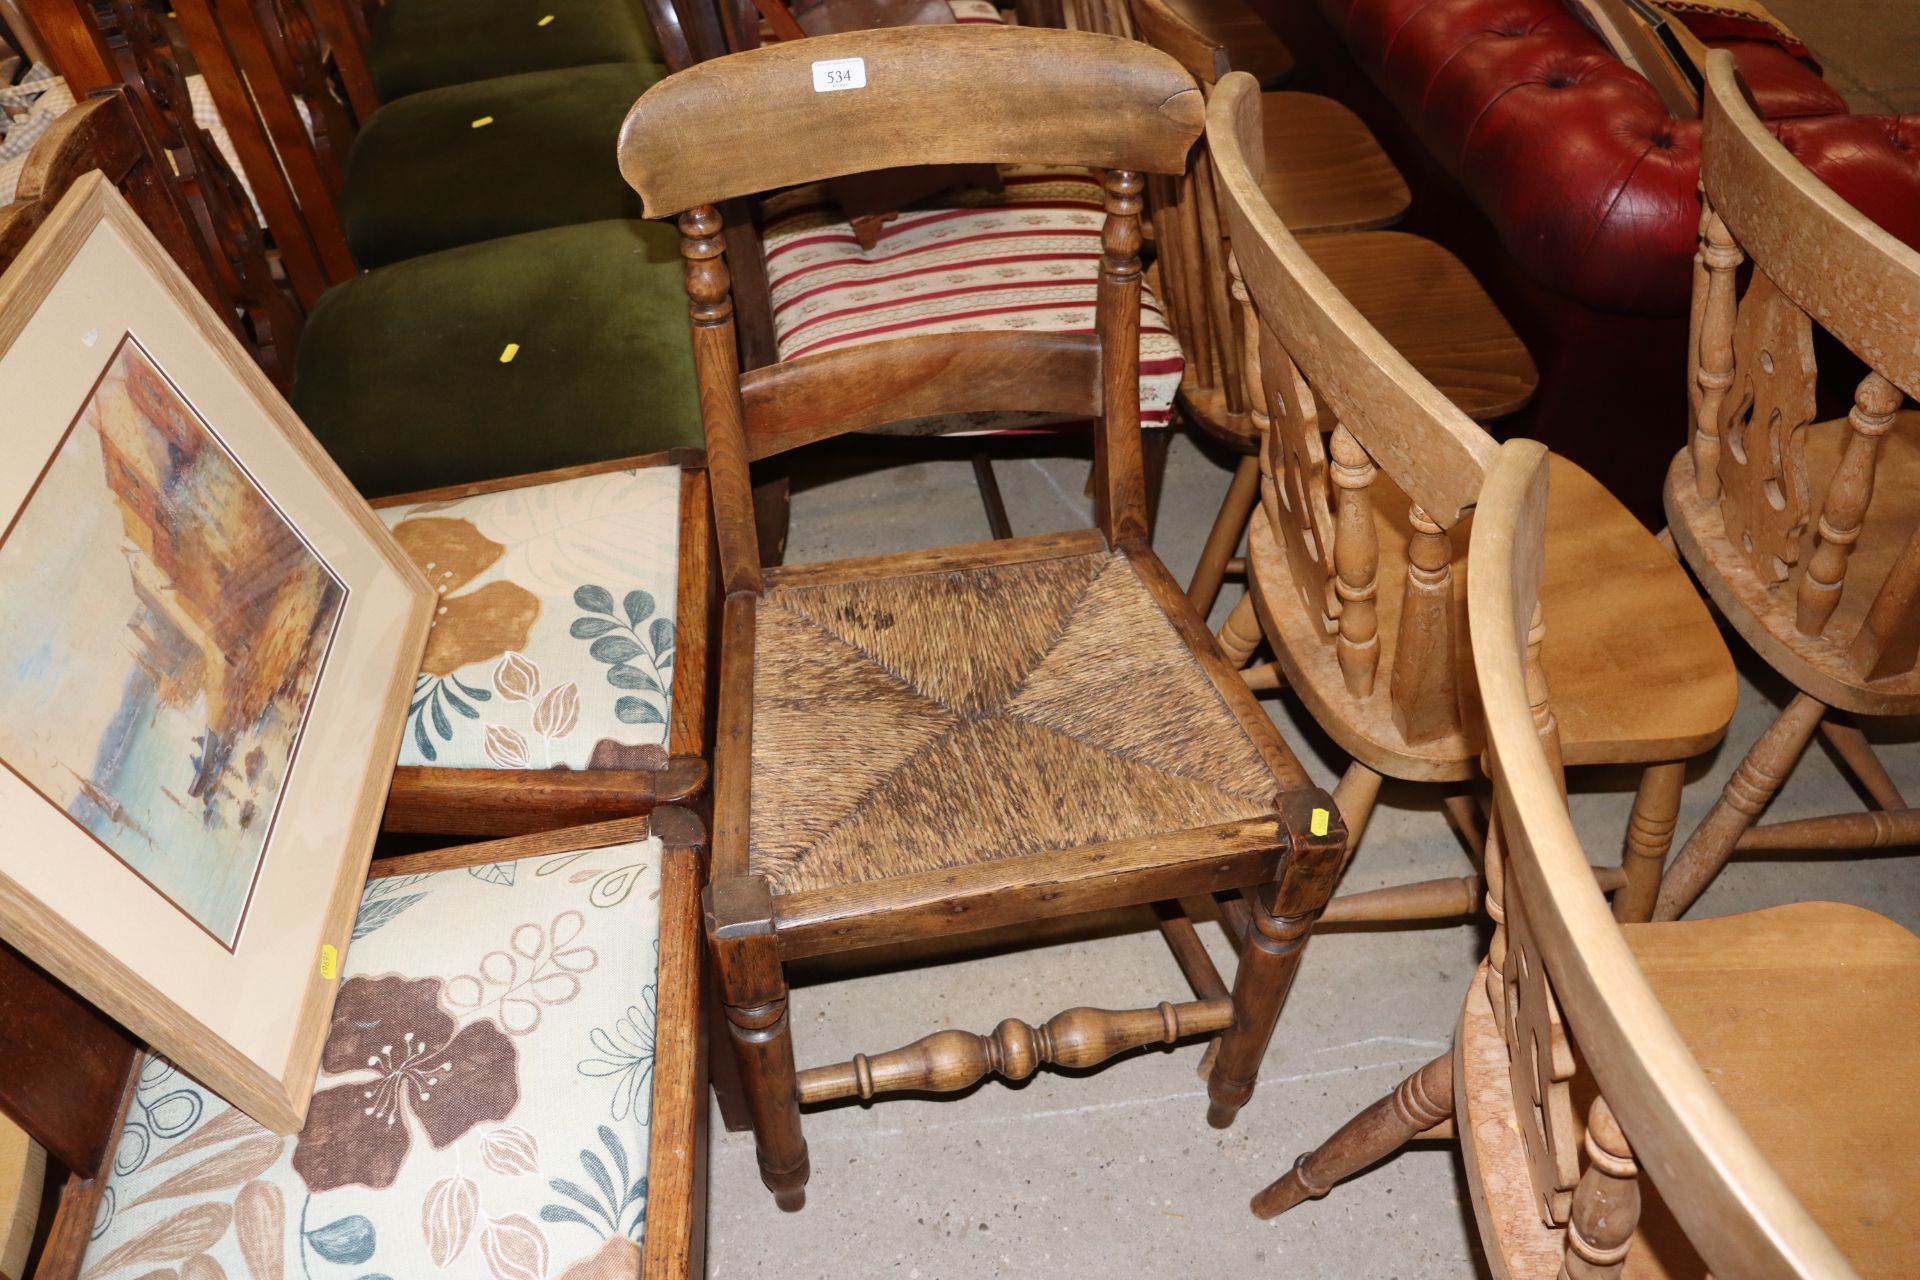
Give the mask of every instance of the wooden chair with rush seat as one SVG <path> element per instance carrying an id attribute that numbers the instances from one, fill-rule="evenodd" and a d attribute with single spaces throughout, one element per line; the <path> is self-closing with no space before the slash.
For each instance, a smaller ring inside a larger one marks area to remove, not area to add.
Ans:
<path id="1" fill-rule="evenodd" d="M 1761 658 L 1795 687 L 1793 699 L 1751 749 L 1665 876 L 1656 919 L 1682 916 L 1734 853 L 1748 849 L 1847 850 L 1920 843 L 1920 816 L 1889 777 L 1855 719 L 1920 712 L 1920 506 L 1920 414 L 1904 407 L 1920 387 L 1920 257 L 1845 203 L 1785 151 L 1749 107 L 1729 53 L 1709 54 L 1702 146 L 1703 222 L 1694 293 L 1690 440 L 1668 471 L 1664 496 L 1673 541 L 1724 616 Z M 1754 826 L 1790 774 L 1817 728 L 1873 803 L 1866 812 Z M 1847 419 L 1816 422 L 1816 322 L 1867 367 Z M 1744 293 L 1735 284 L 1744 262 L 1753 267 Z"/>
<path id="2" fill-rule="evenodd" d="M 751 51 L 669 77 L 637 103 L 621 135 L 621 167 L 654 216 L 679 215 L 708 442 L 724 608 L 708 938 L 765 1180 L 783 1208 L 800 1208 L 809 1171 L 801 1104 L 899 1090 L 959 1090 L 996 1071 L 1019 1080 L 1043 1064 L 1089 1067 L 1125 1049 L 1200 1034 L 1223 1036 L 1209 1087 L 1212 1123 L 1225 1126 L 1245 1102 L 1343 839 L 1328 798 L 1313 789 L 1147 545 L 1136 394 L 1141 172 L 1179 172 L 1200 129 L 1200 95 L 1176 63 L 1141 45 L 1077 33 L 1012 28 L 918 27 L 823 37 Z M 809 355 L 741 375 L 736 364 L 718 200 L 908 161 L 923 163 L 1089 163 L 1107 167 L 1097 333 L 921 335 Z M 1253 930 L 1230 993 L 1181 916 L 1163 926 L 1198 999 L 1127 1011 L 1067 1010 L 1038 1028 L 1010 1018 L 988 1036 L 948 1030 L 901 1049 L 797 1071 L 783 964 L 798 958 L 1232 889 L 1250 893 Z M 1097 530 L 763 571 L 755 553 L 747 461 L 899 416 L 1021 407 L 1097 417 Z M 814 95 L 809 63 L 862 56 L 869 81 L 862 93 Z M 732 105 L 748 98 L 793 126 L 774 138 Z"/>
<path id="3" fill-rule="evenodd" d="M 1516 412 L 1531 399 L 1539 377 L 1525 346 L 1464 264 L 1438 244 L 1419 236 L 1384 229 L 1404 216 L 1411 200 L 1406 184 L 1362 122 L 1339 103 L 1314 94 L 1264 91 L 1258 97 L 1263 121 L 1260 187 L 1280 219 L 1319 268 L 1369 323 L 1453 404 L 1472 419 L 1487 421 Z M 1197 428 L 1242 456 L 1189 585 L 1189 596 L 1202 614 L 1210 611 L 1247 529 L 1259 493 L 1259 451 L 1268 426 L 1259 383 L 1258 354 L 1240 326 L 1228 264 L 1228 237 L 1212 182 L 1212 157 L 1202 146 L 1188 181 L 1165 187 L 1154 205 L 1156 240 L 1176 328 L 1190 357 L 1180 400 L 1183 415 Z M 1142 39 L 1178 58 L 1209 92 L 1228 71 L 1228 51 L 1165 0 L 1133 0 L 1132 12 Z M 1244 661 L 1240 647 L 1259 642 L 1251 598 L 1242 597 L 1227 634 L 1230 655 Z"/>
<path id="4" fill-rule="evenodd" d="M 1881 1098 L 1887 1082 L 1920 1070 L 1920 1031 L 1906 1014 L 1920 994 L 1920 937 L 1862 908 L 1813 901 L 1694 923 L 1616 924 L 1592 875 L 1566 806 L 1552 688 L 1538 649 L 1548 567 L 1550 457 L 1536 441 L 1513 441 L 1498 453 L 1474 519 L 1468 588 L 1472 639 L 1495 793 L 1497 834 L 1488 843 L 1490 951 L 1469 985 L 1453 1048 L 1358 1116 L 1252 1200 L 1257 1216 L 1275 1217 L 1448 1122 L 1460 1141 L 1478 1233 L 1494 1273 L 1524 1280 L 1558 1277 L 1896 1277 L 1910 1272 L 1920 1233 L 1905 1207 L 1920 1176 L 1920 1122 Z"/>
<path id="5" fill-rule="evenodd" d="M 1385 775 L 1422 783 L 1470 780 L 1483 742 L 1457 575 L 1471 514 L 1496 446 L 1345 298 L 1311 251 L 1281 223 L 1259 187 L 1260 105 L 1257 84 L 1236 74 L 1221 81 L 1211 100 L 1209 140 L 1234 254 L 1249 300 L 1242 331 L 1253 341 L 1270 419 L 1260 456 L 1261 492 L 1249 536 L 1249 596 L 1259 621 L 1254 637 L 1238 641 L 1231 621 L 1223 641 L 1230 657 L 1245 657 L 1261 633 L 1272 643 L 1284 679 L 1314 719 L 1353 758 L 1335 792 L 1356 847 Z M 1546 638 L 1545 662 L 1559 692 L 1558 711 L 1567 763 L 1633 764 L 1643 769 L 1614 902 L 1623 919 L 1647 919 L 1676 819 L 1686 762 L 1720 740 L 1733 713 L 1736 685 L 1730 656 L 1684 571 L 1632 515 L 1581 469 L 1556 456 L 1545 589 L 1549 614 L 1562 621 Z M 1479 885 L 1472 877 L 1379 891 L 1332 908 L 1345 919 L 1445 918 L 1472 912 Z M 1477 843 L 1479 822 L 1471 796 L 1458 795 L 1448 809 L 1469 840 Z"/>

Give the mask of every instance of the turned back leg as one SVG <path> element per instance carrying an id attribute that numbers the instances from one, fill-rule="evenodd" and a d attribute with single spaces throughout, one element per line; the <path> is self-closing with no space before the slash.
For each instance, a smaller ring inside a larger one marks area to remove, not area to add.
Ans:
<path id="1" fill-rule="evenodd" d="M 1298 1158 L 1291 1170 L 1254 1196 L 1250 1206 L 1257 1217 L 1272 1218 L 1308 1199 L 1323 1197 L 1339 1182 L 1396 1152 L 1405 1144 L 1454 1115 L 1452 1057 L 1451 1050 L 1425 1065 L 1401 1082 L 1394 1091 L 1357 1114 L 1317 1149 Z"/>

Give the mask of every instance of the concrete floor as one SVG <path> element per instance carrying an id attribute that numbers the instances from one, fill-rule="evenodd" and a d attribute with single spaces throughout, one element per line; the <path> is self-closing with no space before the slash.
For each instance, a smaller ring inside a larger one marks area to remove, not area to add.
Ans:
<path id="1" fill-rule="evenodd" d="M 1229 1132 L 1207 1128 L 1198 1044 L 1131 1056 L 1087 1076 L 1043 1072 L 1017 1088 L 993 1080 L 954 1101 L 894 1100 L 807 1112 L 813 1171 L 805 1210 L 782 1215 L 759 1182 L 750 1135 L 713 1130 L 708 1274 L 788 1278 L 1206 1276 L 1236 1273 L 1323 1277 L 1469 1277 L 1485 1273 L 1453 1144 L 1419 1146 L 1272 1224 L 1252 1218 L 1247 1198 L 1351 1114 L 1448 1046 L 1466 984 L 1485 946 L 1480 929 L 1465 925 L 1425 929 L 1324 931 L 1313 940 L 1264 1066 L 1259 1092 Z M 1179 973 L 1150 923 L 1138 930 L 862 977 L 834 976 L 795 988 L 791 1004 L 802 1066 L 893 1048 L 942 1027 L 987 1031 L 1006 1016 L 1037 1022 L 1072 1004 L 1130 1008 L 1187 993 Z M 967 463 L 939 460 L 844 474 L 802 465 L 789 560 L 799 562 L 985 539 L 989 535 Z M 1735 861 L 1695 910 L 1716 915 L 1813 897 L 1861 903 L 1920 930 L 1920 859 L 1884 858 Z M 1471 869 L 1431 790 L 1389 784 L 1342 890 L 1365 889 Z M 1186 580 L 1227 483 L 1227 471 L 1184 438 L 1174 440 L 1157 548 L 1177 577 Z M 1017 534 L 1086 526 L 1085 461 L 1058 457 L 1008 459 L 998 469 Z M 1680 831 L 1690 831 L 1785 695 L 1777 679 L 1741 654 L 1746 675 L 1728 745 L 1699 763 L 1686 788 Z M 1575 820 L 1596 862 L 1617 859 L 1635 778 L 1622 772 L 1586 770 L 1573 775 Z M 1774 818 L 1811 816 L 1860 803 L 1823 751 L 1815 748 L 1773 808 Z M 1265 703 L 1315 780 L 1330 787 L 1345 761 L 1285 695 Z M 1884 757 L 1897 781 L 1920 790 L 1920 727 L 1900 725 L 1885 733 Z M 1224 973 L 1232 959 L 1216 927 L 1203 929 Z"/>

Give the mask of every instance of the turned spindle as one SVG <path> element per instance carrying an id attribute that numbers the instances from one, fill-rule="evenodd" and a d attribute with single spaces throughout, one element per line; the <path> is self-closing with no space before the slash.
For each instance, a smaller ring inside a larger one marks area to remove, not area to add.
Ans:
<path id="1" fill-rule="evenodd" d="M 1378 546 L 1369 492 L 1375 473 L 1374 462 L 1343 423 L 1331 434 L 1331 477 L 1336 493 L 1336 526 L 1334 546 L 1335 592 L 1339 606 L 1336 651 L 1348 692 L 1363 698 L 1371 694 L 1379 659 L 1376 610 Z"/>
<path id="2" fill-rule="evenodd" d="M 1408 545 L 1407 575 L 1390 689 L 1394 722 L 1408 743 L 1425 743 L 1452 733 L 1458 725 L 1453 622 L 1452 544 L 1444 529 L 1416 504 L 1409 510 L 1413 532 Z"/>
<path id="3" fill-rule="evenodd" d="M 1831 478 L 1817 526 L 1814 549 L 1801 580 L 1797 597 L 1796 626 L 1803 635 L 1818 636 L 1823 632 L 1841 598 L 1849 557 L 1858 538 L 1872 497 L 1875 470 L 1882 440 L 1891 427 L 1903 396 L 1899 389 L 1878 373 L 1869 373 L 1858 386 L 1849 419 L 1850 432 L 1842 459 Z"/>
<path id="4" fill-rule="evenodd" d="M 1641 1198 L 1632 1150 L 1604 1098 L 1596 1099 L 1590 1112 L 1584 1145 L 1590 1162 L 1574 1192 L 1566 1233 L 1566 1247 L 1559 1280 L 1615 1280 L 1622 1275 L 1640 1214 Z"/>
<path id="5" fill-rule="evenodd" d="M 1699 320 L 1698 349 L 1694 354 L 1699 400 L 1690 447 L 1696 489 L 1701 499 L 1712 500 L 1720 495 L 1719 461 L 1721 449 L 1720 424 L 1724 401 L 1733 381 L 1736 306 L 1734 274 L 1745 258 L 1721 218 L 1709 209 L 1703 218 L 1701 257 L 1707 273 L 1706 295 Z"/>
<path id="6" fill-rule="evenodd" d="M 1233 1022 L 1233 1003 L 1225 998 L 1176 1004 L 1162 1003 L 1151 1009 L 1116 1011 L 1079 1007 L 1060 1012 L 1038 1028 L 1016 1019 L 1003 1020 L 990 1034 L 980 1035 L 956 1029 L 937 1032 L 901 1048 L 876 1055 L 857 1055 L 849 1062 L 808 1069 L 798 1074 L 799 1101 L 809 1103 L 852 1097 L 870 1099 L 877 1093 L 904 1091 L 953 1092 L 966 1089 L 992 1073 L 1014 1082 L 1028 1078 L 1042 1065 L 1076 1068 L 1093 1067 L 1128 1049 L 1226 1030 Z"/>
<path id="7" fill-rule="evenodd" d="M 1323 1198 L 1338 1182 L 1385 1157 L 1454 1115 L 1452 1052 L 1433 1060 L 1402 1081 L 1393 1092 L 1358 1113 L 1317 1149 L 1299 1157 L 1288 1172 L 1253 1197 L 1250 1208 L 1257 1217 L 1269 1220 L 1309 1199 Z"/>
<path id="8" fill-rule="evenodd" d="M 1102 354 L 1102 401 L 1101 446 L 1096 452 L 1095 498 L 1098 522 L 1112 544 L 1145 540 L 1149 537 L 1140 432 L 1139 330 L 1142 281 L 1140 216 L 1144 206 L 1142 174 L 1126 169 L 1108 169 L 1104 178 L 1106 216 L 1101 235 L 1102 252 L 1096 299 L 1096 323 Z"/>

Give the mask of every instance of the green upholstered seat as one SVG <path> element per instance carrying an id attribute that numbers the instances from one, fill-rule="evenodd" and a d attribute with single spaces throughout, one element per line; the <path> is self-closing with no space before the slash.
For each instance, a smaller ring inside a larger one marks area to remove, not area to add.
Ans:
<path id="1" fill-rule="evenodd" d="M 640 201 L 617 170 L 616 139 L 622 120 L 639 96 L 666 72 L 644 63 L 614 63 L 520 74 L 424 91 L 387 104 L 372 115 L 349 153 L 341 209 L 346 236 L 356 262 L 365 269 L 481 240 L 582 222 L 640 216 Z"/>
<path id="2" fill-rule="evenodd" d="M 359 276 L 326 292 L 310 316 L 298 349 L 292 403 L 309 428 L 364 493 L 371 496 L 542 470 L 702 443 L 678 236 L 670 223 L 612 220 L 538 231 L 410 259 Z"/>
<path id="3" fill-rule="evenodd" d="M 661 62 L 658 44 L 639 0 L 388 0 L 374 15 L 366 63 L 383 103 L 428 89 L 532 71 L 615 62 Z"/>

